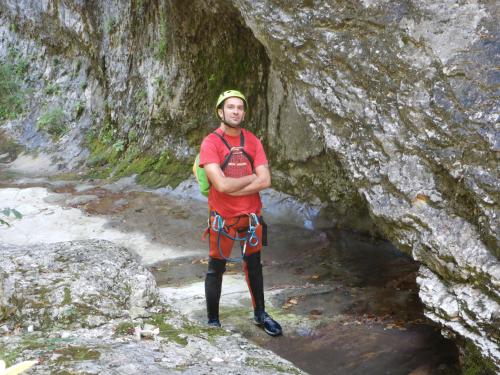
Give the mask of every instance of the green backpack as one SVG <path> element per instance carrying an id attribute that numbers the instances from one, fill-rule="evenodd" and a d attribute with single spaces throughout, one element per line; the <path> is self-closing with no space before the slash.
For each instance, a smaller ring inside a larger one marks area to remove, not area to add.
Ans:
<path id="1" fill-rule="evenodd" d="M 198 183 L 201 194 L 208 197 L 209 191 L 211 185 L 207 177 L 204 168 L 199 167 L 199 159 L 200 155 L 198 154 L 193 165 L 193 173 Z M 232 148 L 223 136 L 214 131 L 213 133 L 219 138 L 228 149 L 230 151 L 221 165 L 221 169 L 224 171 L 227 165 L 232 154 Z M 243 132 L 240 132 L 240 147 L 243 148 L 242 152 L 249 161 L 253 169 L 254 162 L 252 157 L 244 150 L 245 140 Z"/>
<path id="2" fill-rule="evenodd" d="M 206 197 L 208 197 L 210 186 L 210 182 L 209 182 L 204 169 L 199 166 L 199 159 L 200 155 L 198 154 L 194 162 L 193 167 L 193 173 L 198 183 L 200 191 L 200 193 Z"/>

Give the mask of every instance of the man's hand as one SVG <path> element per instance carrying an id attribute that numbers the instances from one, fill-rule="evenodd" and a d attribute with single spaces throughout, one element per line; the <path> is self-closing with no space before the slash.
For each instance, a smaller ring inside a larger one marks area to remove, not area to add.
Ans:
<path id="1" fill-rule="evenodd" d="M 253 182 L 258 179 L 257 175 L 255 174 L 250 175 L 237 178 L 227 177 L 224 175 L 218 163 L 209 163 L 204 166 L 205 171 L 208 178 L 216 190 L 223 193 L 230 194 L 235 192 L 240 191 L 249 185 Z"/>
<path id="2" fill-rule="evenodd" d="M 260 192 L 262 190 L 271 186 L 271 178 L 269 169 L 268 165 L 259 165 L 255 170 L 255 174 L 256 178 L 249 184 L 238 190 L 228 193 L 229 195 L 238 196 L 248 195 Z"/>

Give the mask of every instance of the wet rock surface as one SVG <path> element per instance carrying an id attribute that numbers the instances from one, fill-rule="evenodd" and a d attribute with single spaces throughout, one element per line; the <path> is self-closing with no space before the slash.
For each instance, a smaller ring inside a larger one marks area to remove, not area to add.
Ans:
<path id="1" fill-rule="evenodd" d="M 0 264 L 0 297 L 1 319 L 0 356 L 9 363 L 15 363 L 23 359 L 38 359 L 39 363 L 31 372 L 38 374 L 80 373 L 91 374 L 163 374 L 173 372 L 183 374 L 197 374 L 218 373 L 238 374 L 242 372 L 252 374 L 303 373 L 287 361 L 250 343 L 239 335 L 219 329 L 208 329 L 191 322 L 167 306 L 160 304 L 158 291 L 153 276 L 141 266 L 130 252 L 107 241 L 88 240 L 24 247 L 1 245 L 2 258 Z"/>

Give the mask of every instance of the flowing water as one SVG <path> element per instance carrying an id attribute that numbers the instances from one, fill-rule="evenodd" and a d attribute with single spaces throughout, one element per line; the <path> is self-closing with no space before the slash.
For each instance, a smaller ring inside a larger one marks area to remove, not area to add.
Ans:
<path id="1" fill-rule="evenodd" d="M 415 280 L 418 264 L 386 242 L 352 233 L 330 229 L 312 230 L 289 224 L 286 216 L 277 216 L 270 212 L 268 217 L 270 245 L 262 250 L 268 310 L 284 325 L 284 337 L 271 338 L 251 323 L 250 301 L 239 263 L 230 265 L 224 279 L 221 312 L 223 327 L 240 332 L 263 347 L 269 348 L 311 374 L 457 374 L 457 350 L 453 343 L 443 338 L 438 330 L 424 318 Z M 101 234 L 121 232 L 124 236 L 122 240 L 126 245 L 128 235 L 140 233 L 147 247 L 168 247 L 171 251 L 168 256 L 149 256 L 130 242 L 130 247 L 139 254 L 154 274 L 166 300 L 194 319 L 205 321 L 203 287 L 207 250 L 200 238 L 206 222 L 206 203 L 184 196 L 149 192 L 114 186 L 103 186 L 93 182 L 58 182 L 46 180 L 27 180 L 9 179 L 4 175 L 0 180 L 0 193 L 7 188 L 25 189 L 36 186 L 46 186 L 53 201 L 67 210 L 78 209 L 90 220 L 105 219 Z"/>

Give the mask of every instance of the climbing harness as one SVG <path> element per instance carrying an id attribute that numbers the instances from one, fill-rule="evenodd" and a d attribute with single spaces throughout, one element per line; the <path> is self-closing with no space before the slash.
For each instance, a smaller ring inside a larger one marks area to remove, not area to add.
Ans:
<path id="1" fill-rule="evenodd" d="M 212 222 L 211 229 L 215 232 L 217 232 L 217 243 L 219 254 L 224 260 L 231 262 L 242 262 L 243 259 L 246 253 L 247 244 L 252 247 L 259 245 L 259 239 L 256 232 L 257 228 L 260 224 L 258 216 L 254 213 L 248 214 L 249 220 L 249 225 L 245 236 L 241 237 L 237 235 L 233 237 L 229 233 L 230 226 L 226 227 L 224 219 L 214 210 L 210 215 L 214 217 Z M 223 253 L 220 245 L 221 235 L 222 235 L 234 241 L 240 241 L 241 257 L 237 258 L 226 257 Z"/>

